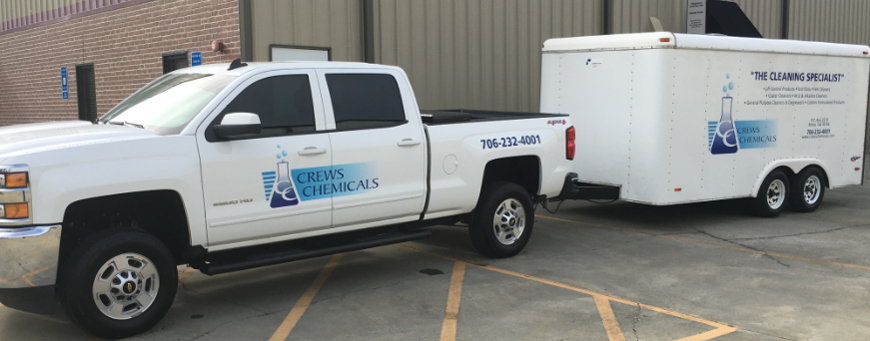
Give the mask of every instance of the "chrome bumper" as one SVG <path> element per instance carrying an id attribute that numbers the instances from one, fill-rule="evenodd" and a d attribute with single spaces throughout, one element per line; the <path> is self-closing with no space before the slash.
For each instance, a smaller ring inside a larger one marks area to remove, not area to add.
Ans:
<path id="1" fill-rule="evenodd" d="M 59 225 L 37 226 L 10 229 L 6 228 L 0 228 L 0 289 L 30 288 L 55 285 L 57 277 L 57 267 L 59 259 L 59 251 L 62 227 Z"/>

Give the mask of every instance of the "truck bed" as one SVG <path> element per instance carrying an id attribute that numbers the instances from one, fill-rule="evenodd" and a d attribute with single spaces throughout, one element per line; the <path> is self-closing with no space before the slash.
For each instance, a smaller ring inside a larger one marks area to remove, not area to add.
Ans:
<path id="1" fill-rule="evenodd" d="M 431 126 L 436 125 L 453 124 L 471 122 L 489 121 L 512 120 L 546 118 L 551 117 L 555 119 L 561 117 L 568 117 L 568 114 L 555 114 L 522 112 L 492 111 L 462 109 L 449 109 L 445 110 L 421 110 L 421 116 L 424 123 Z"/>

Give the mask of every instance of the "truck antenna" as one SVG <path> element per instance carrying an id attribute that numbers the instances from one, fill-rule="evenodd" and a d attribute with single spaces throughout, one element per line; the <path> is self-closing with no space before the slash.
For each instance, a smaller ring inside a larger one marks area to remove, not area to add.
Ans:
<path id="1" fill-rule="evenodd" d="M 233 60 L 227 70 L 230 71 L 237 68 L 243 67 L 248 65 L 247 63 L 243 63 L 238 57 L 237 59 Z"/>

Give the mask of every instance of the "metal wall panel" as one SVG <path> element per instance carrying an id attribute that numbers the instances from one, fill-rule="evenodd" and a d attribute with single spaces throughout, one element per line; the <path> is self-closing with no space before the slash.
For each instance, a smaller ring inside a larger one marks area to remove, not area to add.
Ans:
<path id="1" fill-rule="evenodd" d="M 687 4 L 686 0 L 611 0 L 613 4 L 612 33 L 629 33 L 650 32 L 654 31 L 649 17 L 657 17 L 661 22 L 664 30 L 679 33 L 686 33 L 686 9 Z"/>
<path id="2" fill-rule="evenodd" d="M 778 39 L 782 37 L 782 0 L 729 0 L 738 4 L 764 38 L 774 39 Z"/>
<path id="3" fill-rule="evenodd" d="M 790 3 L 789 38 L 793 39 L 869 45 L 870 43 L 870 1 L 864 0 L 792 0 Z"/>
<path id="4" fill-rule="evenodd" d="M 46 0 L 0 0 L 0 33 L 16 30 L 28 29 L 35 26 L 55 22 L 73 17 L 79 17 L 94 13 L 111 9 L 120 5 L 128 5 L 150 1 L 150 0 Z"/>
<path id="5" fill-rule="evenodd" d="M 363 61 L 362 32 L 362 2 L 358 0 L 253 0 L 251 4 L 252 16 L 253 60 L 258 61 L 269 61 L 270 44 L 325 47 L 331 47 L 332 61 Z"/>
<path id="6" fill-rule="evenodd" d="M 870 45 L 870 1 L 864 0 L 792 0 L 790 4 L 789 39 L 832 42 L 853 44 Z M 867 147 L 870 151 L 870 138 L 867 138 Z M 866 130 L 870 131 L 870 119 Z M 870 116 L 870 108 L 867 115 Z"/>
<path id="7" fill-rule="evenodd" d="M 541 46 L 545 40 L 554 37 L 565 37 L 602 34 L 602 0 L 444 0 L 436 1 L 414 0 L 375 0 L 375 60 L 379 63 L 400 66 L 408 73 L 421 107 L 427 109 L 467 108 L 492 110 L 537 111 L 539 106 Z"/>

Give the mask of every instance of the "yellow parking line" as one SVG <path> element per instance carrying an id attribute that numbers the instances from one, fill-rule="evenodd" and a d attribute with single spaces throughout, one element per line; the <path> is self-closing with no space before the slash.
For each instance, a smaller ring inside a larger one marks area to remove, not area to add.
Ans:
<path id="1" fill-rule="evenodd" d="M 730 333 L 737 329 L 732 326 L 665 309 L 607 295 L 554 281 L 536 277 L 503 269 L 481 264 L 468 263 L 462 260 L 409 246 L 400 244 L 395 244 L 395 246 L 449 260 L 456 262 L 464 262 L 470 265 L 484 269 L 526 279 L 553 286 L 589 295 L 595 298 L 603 298 L 607 300 L 630 305 L 703 324 L 716 328 L 716 329 L 681 340 L 679 341 L 699 341 L 708 340 L 712 338 Z"/>
<path id="2" fill-rule="evenodd" d="M 33 287 L 36 285 L 27 278 L 29 277 L 44 271 L 54 268 L 57 264 L 52 264 L 30 272 L 26 274 L 21 276 L 20 278 L 24 280 L 29 286 Z"/>
<path id="3" fill-rule="evenodd" d="M 193 275 L 196 270 L 194 268 L 190 267 L 188 267 L 183 273 L 178 276 L 178 281 L 181 282 L 182 282 L 192 275 Z"/>
<path id="4" fill-rule="evenodd" d="M 708 340 L 734 332 L 736 328 L 732 326 L 724 326 L 707 332 L 684 338 L 677 340 L 678 341 L 704 341 Z"/>
<path id="5" fill-rule="evenodd" d="M 612 310 L 609 299 L 607 297 L 599 295 L 594 295 L 593 297 L 597 307 L 604 326 L 610 341 L 625 341 L 625 338 Z"/>
<path id="6" fill-rule="evenodd" d="M 539 215 L 540 218 L 582 225 L 611 229 L 635 233 L 681 241 L 710 246 L 725 248 L 762 255 L 766 255 L 781 258 L 797 260 L 822 264 L 860 269 L 865 270 L 870 270 L 870 267 L 866 266 L 835 262 L 795 256 L 756 250 L 728 245 L 701 241 L 673 236 L 638 230 L 617 227 L 613 226 L 576 221 Z"/>
<path id="7" fill-rule="evenodd" d="M 329 261 L 324 267 L 316 278 L 302 296 L 297 302 L 283 322 L 268 341 L 282 341 L 286 340 L 292 330 L 305 312 L 313 299 L 335 268 L 344 255 L 344 253 L 333 255 Z"/>
<path id="8" fill-rule="evenodd" d="M 448 295 L 448 300 L 442 327 L 441 337 L 440 341 L 455 341 L 462 289 L 462 285 L 464 278 L 466 263 L 461 261 L 456 261 L 454 267 Z"/>

